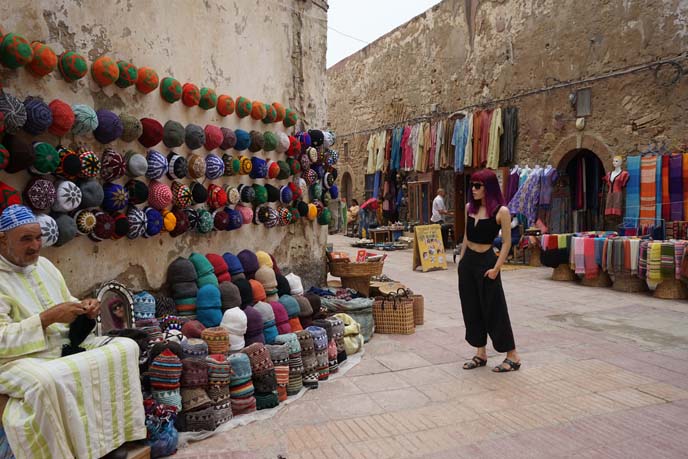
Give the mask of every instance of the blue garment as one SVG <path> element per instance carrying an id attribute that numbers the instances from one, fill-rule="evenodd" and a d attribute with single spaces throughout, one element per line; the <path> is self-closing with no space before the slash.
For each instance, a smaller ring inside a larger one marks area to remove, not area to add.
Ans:
<path id="1" fill-rule="evenodd" d="M 625 218 L 631 219 L 633 221 L 639 217 L 640 195 L 640 156 L 627 156 L 627 170 L 629 174 L 629 179 L 627 183 L 626 194 L 626 201 Z"/>
<path id="2" fill-rule="evenodd" d="M 604 243 L 606 239 L 607 238 L 601 237 L 597 237 L 599 238 L 595 238 L 594 248 L 594 252 L 595 262 L 597 265 L 601 266 L 603 265 L 602 260 L 602 256 Z"/>
<path id="3" fill-rule="evenodd" d="M 381 171 L 376 171 L 374 177 L 374 182 L 373 195 L 372 197 L 377 199 L 379 196 L 381 180 L 382 175 Z"/>
<path id="4" fill-rule="evenodd" d="M 456 120 L 454 127 L 451 144 L 455 147 L 454 152 L 454 168 L 455 172 L 463 172 L 464 168 L 465 149 L 468 135 L 468 121 L 466 117 L 464 117 Z"/>
<path id="5" fill-rule="evenodd" d="M 393 135 L 392 140 L 390 160 L 390 170 L 400 170 L 401 152 L 401 140 L 403 132 L 403 128 L 399 127 L 393 130 Z"/>

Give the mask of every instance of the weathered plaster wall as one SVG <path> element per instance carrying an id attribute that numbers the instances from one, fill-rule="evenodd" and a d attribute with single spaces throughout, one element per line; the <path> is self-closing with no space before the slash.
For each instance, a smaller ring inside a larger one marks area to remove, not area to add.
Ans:
<path id="1" fill-rule="evenodd" d="M 103 54 L 118 59 L 129 59 L 138 66 L 148 65 L 156 69 L 160 77 L 172 76 L 181 81 L 215 88 L 217 92 L 269 102 L 279 101 L 298 110 L 307 127 L 323 127 L 326 120 L 325 86 L 326 0 L 261 0 L 147 1 L 14 0 L 0 3 L 0 27 L 23 34 L 30 40 L 45 41 L 58 54 L 64 50 L 77 50 L 91 62 Z M 301 274 L 309 285 L 324 276 L 323 250 L 328 230 L 313 223 L 271 229 L 250 225 L 233 232 L 213 233 L 209 236 L 186 234 L 174 239 L 165 234 L 153 239 L 106 241 L 97 245 L 82 236 L 59 248 L 45 249 L 44 253 L 59 266 L 73 291 L 80 294 L 88 293 L 100 282 L 116 278 L 135 288 L 158 288 L 164 281 L 166 267 L 175 257 L 197 251 L 202 253 L 231 251 L 235 253 L 245 248 L 271 251 L 282 264 Z M 39 81 L 23 70 L 12 71 L 2 68 L 0 80 L 8 90 L 22 99 L 28 95 L 40 95 L 47 101 L 58 98 L 70 103 L 82 103 L 140 117 L 153 117 L 163 122 L 173 119 L 185 124 L 192 122 L 203 126 L 208 123 L 249 130 L 286 130 L 281 124 L 269 126 L 233 115 L 223 119 L 213 110 L 207 111 L 164 102 L 157 91 L 144 96 L 131 88 L 124 90 L 112 86 L 102 90 L 95 85 L 89 75 L 76 83 L 65 83 L 57 71 Z M 0 179 L 20 188 L 27 176 L 23 174 L 10 175 L 0 172 Z M 145 152 L 141 144 L 117 142 L 113 146 L 120 151 L 130 149 Z M 100 152 L 103 147 L 91 138 L 62 138 L 61 142 L 84 141 Z M 229 184 L 249 183 L 251 179 L 231 177 L 216 181 Z M 61 140 L 45 135 L 54 144 Z M 168 151 L 161 143 L 157 149 Z M 188 153 L 184 146 L 177 152 Z"/>
<path id="2" fill-rule="evenodd" d="M 685 74 L 676 84 L 669 84 L 675 70 L 665 65 L 656 76 L 653 69 L 556 88 L 557 84 L 599 77 L 613 71 L 676 56 L 686 73 L 688 41 L 688 0 L 661 0 L 649 1 L 615 0 L 583 2 L 552 0 L 445 0 L 362 50 L 328 69 L 329 123 L 338 133 L 338 141 L 349 143 L 349 164 L 353 170 L 355 196 L 363 192 L 367 130 L 422 116 L 445 113 L 522 94 L 528 90 L 548 89 L 499 104 L 519 106 L 518 162 L 538 163 L 555 162 L 573 147 L 592 148 L 609 166 L 613 155 L 642 149 L 653 139 L 665 140 L 674 146 L 686 141 L 685 113 L 688 106 L 688 79 Z M 592 87 L 592 112 L 582 133 L 575 129 L 575 113 L 567 99 L 571 92 L 583 87 Z"/>

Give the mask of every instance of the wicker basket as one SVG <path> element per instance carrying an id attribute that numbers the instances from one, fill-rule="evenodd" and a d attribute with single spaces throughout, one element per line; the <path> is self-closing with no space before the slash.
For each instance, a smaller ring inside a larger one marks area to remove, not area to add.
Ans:
<path id="1" fill-rule="evenodd" d="M 612 286 L 612 282 L 610 278 L 608 272 L 600 271 L 598 275 L 593 278 L 589 278 L 583 277 L 581 284 L 585 286 L 592 287 L 608 287 Z"/>
<path id="2" fill-rule="evenodd" d="M 412 294 L 408 296 L 413 300 L 413 305 L 414 325 L 423 325 L 424 321 L 424 299 L 423 295 L 417 294 Z"/>
<path id="3" fill-rule="evenodd" d="M 413 299 L 405 295 L 390 294 L 384 297 L 377 297 L 373 305 L 373 316 L 375 324 L 375 332 L 383 334 L 413 334 L 415 331 Z"/>
<path id="4" fill-rule="evenodd" d="M 384 263 L 380 261 L 378 262 L 350 263 L 343 262 L 329 263 L 329 270 L 332 275 L 338 277 L 367 277 L 378 276 L 382 274 Z"/>
<path id="5" fill-rule="evenodd" d="M 561 264 L 553 269 L 552 280 L 557 281 L 574 281 L 578 279 L 575 273 L 568 264 Z"/>
<path id="6" fill-rule="evenodd" d="M 634 275 L 629 274 L 625 273 L 618 273 L 614 275 L 614 279 L 612 287 L 615 290 L 624 292 L 629 293 L 635 293 L 644 292 L 648 291 L 648 287 L 646 281 Z"/>
<path id="7" fill-rule="evenodd" d="M 654 292 L 654 297 L 662 299 L 684 299 L 688 298 L 688 289 L 682 280 L 675 279 L 662 281 L 660 284 L 658 284 Z"/>

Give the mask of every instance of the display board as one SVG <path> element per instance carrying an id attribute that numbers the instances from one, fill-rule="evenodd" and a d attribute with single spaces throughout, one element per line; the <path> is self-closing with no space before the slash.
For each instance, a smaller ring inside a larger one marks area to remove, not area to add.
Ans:
<path id="1" fill-rule="evenodd" d="M 441 269 L 447 269 L 447 262 L 444 250 L 440 224 L 417 226 L 414 229 L 414 237 L 413 270 L 420 266 L 423 272 Z"/>

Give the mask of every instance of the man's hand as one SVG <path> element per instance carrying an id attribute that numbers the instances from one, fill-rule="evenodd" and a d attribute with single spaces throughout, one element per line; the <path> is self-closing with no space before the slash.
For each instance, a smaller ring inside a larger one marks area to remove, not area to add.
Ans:
<path id="1" fill-rule="evenodd" d="M 89 319 L 96 319 L 99 313 L 100 309 L 100 304 L 98 300 L 93 298 L 88 298 L 81 301 L 81 305 L 87 309 L 86 313 Z"/>
<path id="2" fill-rule="evenodd" d="M 71 323 L 80 315 L 87 313 L 88 309 L 82 303 L 76 302 L 65 302 L 52 307 L 49 309 L 40 313 L 41 322 L 44 329 L 55 323 Z"/>

